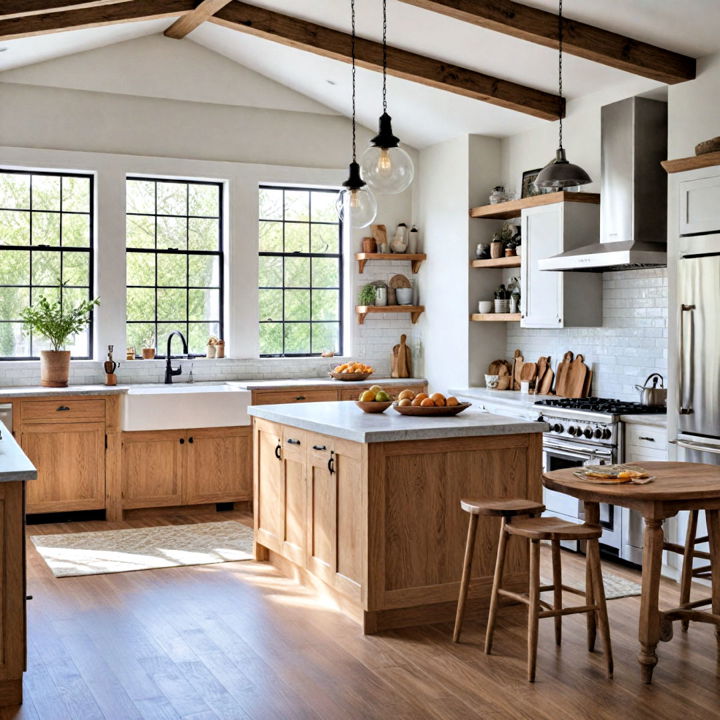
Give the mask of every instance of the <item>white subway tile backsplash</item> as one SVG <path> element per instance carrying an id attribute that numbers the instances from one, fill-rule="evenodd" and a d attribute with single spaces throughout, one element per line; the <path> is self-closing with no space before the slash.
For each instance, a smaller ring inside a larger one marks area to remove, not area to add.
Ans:
<path id="1" fill-rule="evenodd" d="M 657 371 L 665 376 L 667 370 L 668 314 L 668 285 L 666 268 L 606 273 L 603 278 L 603 328 L 527 329 L 513 326 L 508 329 L 506 352 L 508 357 L 512 357 L 514 350 L 519 347 L 527 360 L 533 360 L 542 355 L 551 355 L 554 366 L 567 350 L 583 354 L 594 372 L 592 392 L 597 395 L 632 400 L 637 399 L 638 394 L 633 385 L 641 384 L 650 373 Z"/>

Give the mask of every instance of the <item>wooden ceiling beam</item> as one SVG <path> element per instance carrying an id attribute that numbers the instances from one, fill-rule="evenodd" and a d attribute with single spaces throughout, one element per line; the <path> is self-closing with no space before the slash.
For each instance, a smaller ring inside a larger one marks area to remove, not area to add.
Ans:
<path id="1" fill-rule="evenodd" d="M 569 19 L 564 17 L 563 48 L 567 53 L 634 74 L 668 84 L 673 84 L 693 79 L 696 75 L 696 59 L 587 24 Z M 432 11 L 491 30 L 524 40 L 556 49 L 558 45 L 558 25 L 557 14 L 528 6 L 509 0 L 401 0 L 401 2 Z"/>
<path id="2" fill-rule="evenodd" d="M 164 35 L 174 39 L 181 39 L 185 37 L 231 1 L 232 0 L 202 0 L 193 12 L 187 14 L 181 17 L 166 30 Z"/>
<path id="3" fill-rule="evenodd" d="M 132 2 L 132 0 L 18 0 L 12 3 L 8 3 L 6 7 L 0 7 L 0 20 L 5 19 L 16 18 L 39 14 L 88 8 L 114 4 L 122 2 Z"/>
<path id="4" fill-rule="evenodd" d="M 557 120 L 560 113 L 564 113 L 564 105 L 559 96 L 393 47 L 387 47 L 388 74 L 425 85 L 451 92 L 547 120 Z M 311 22 L 240 2 L 236 0 L 209 18 L 210 22 L 306 51 L 345 62 L 351 62 L 351 38 L 349 34 L 318 25 Z M 356 43 L 357 66 L 376 71 L 382 71 L 382 44 L 359 38 Z"/>
<path id="5" fill-rule="evenodd" d="M 196 6 L 195 0 L 135 0 L 128 2 L 124 1 L 88 7 L 8 18 L 0 16 L 0 41 L 78 29 L 102 26 L 124 22 L 148 20 L 182 15 L 194 11 Z"/>

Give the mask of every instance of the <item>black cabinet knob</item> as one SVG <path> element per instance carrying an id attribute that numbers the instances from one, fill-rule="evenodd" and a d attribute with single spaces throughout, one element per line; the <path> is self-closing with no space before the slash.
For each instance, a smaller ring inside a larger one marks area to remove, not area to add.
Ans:
<path id="1" fill-rule="evenodd" d="M 180 437 L 179 442 L 181 445 L 185 443 L 185 439 Z"/>

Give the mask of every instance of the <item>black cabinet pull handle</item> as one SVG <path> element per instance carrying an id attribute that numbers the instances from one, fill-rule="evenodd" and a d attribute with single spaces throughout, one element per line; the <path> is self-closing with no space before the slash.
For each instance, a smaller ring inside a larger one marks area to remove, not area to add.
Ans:
<path id="1" fill-rule="evenodd" d="M 313 449 L 317 451 L 324 451 L 327 449 L 325 445 L 313 445 Z"/>
<path id="2" fill-rule="evenodd" d="M 293 445 L 297 445 L 297 446 L 301 445 L 301 441 L 297 439 L 289 438 L 287 441 L 288 444 Z"/>
<path id="3" fill-rule="evenodd" d="M 180 437 L 179 442 L 181 445 L 185 443 L 185 439 Z"/>
<path id="4" fill-rule="evenodd" d="M 656 440 L 652 437 L 644 436 L 639 436 L 640 441 L 641 440 L 644 440 L 653 442 Z"/>
<path id="5" fill-rule="evenodd" d="M 58 407 L 57 407 L 56 411 L 60 412 L 64 411 L 68 411 L 71 409 L 67 406 L 62 405 Z"/>
<path id="6" fill-rule="evenodd" d="M 279 461 L 281 458 L 281 445 L 278 441 L 278 444 L 275 449 L 275 456 Z"/>
<path id="7" fill-rule="evenodd" d="M 301 396 L 296 396 L 295 399 L 297 401 L 301 401 L 306 400 L 306 396 L 305 396 L 299 395 Z"/>
<path id="8" fill-rule="evenodd" d="M 335 460 L 334 453 L 335 452 L 331 451 L 331 456 L 329 460 L 328 461 L 328 471 L 332 476 L 335 472 Z"/>
<path id="9" fill-rule="evenodd" d="M 190 437 L 189 437 L 188 441 L 191 445 L 194 441 L 194 440 L 192 436 Z"/>

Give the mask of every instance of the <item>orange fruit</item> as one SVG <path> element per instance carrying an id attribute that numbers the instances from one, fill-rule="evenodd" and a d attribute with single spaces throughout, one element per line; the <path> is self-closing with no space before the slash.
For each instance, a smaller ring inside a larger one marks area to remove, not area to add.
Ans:
<path id="1" fill-rule="evenodd" d="M 398 405 L 401 406 L 405 407 L 406 406 L 410 406 L 412 401 L 408 398 L 404 398 L 400 400 L 399 399 Z"/>
<path id="2" fill-rule="evenodd" d="M 423 400 L 429 397 L 427 393 L 421 392 L 416 395 L 414 399 L 422 401 Z"/>
<path id="3" fill-rule="evenodd" d="M 414 406 L 420 406 L 422 402 L 422 399 L 416 397 L 411 401 L 411 405 Z"/>
<path id="4" fill-rule="evenodd" d="M 406 389 L 400 392 L 398 396 L 398 400 L 408 399 L 412 400 L 414 398 L 414 394 L 412 390 Z"/>
<path id="5" fill-rule="evenodd" d="M 447 406 L 451 407 L 458 406 L 459 402 L 457 398 L 453 396 L 447 398 Z"/>
<path id="6" fill-rule="evenodd" d="M 420 404 L 423 407 L 434 407 L 435 403 L 431 398 L 427 397 L 421 401 Z"/>
<path id="7" fill-rule="evenodd" d="M 442 407 L 446 405 L 446 401 L 445 396 L 441 393 L 434 393 L 431 397 L 436 407 Z"/>

